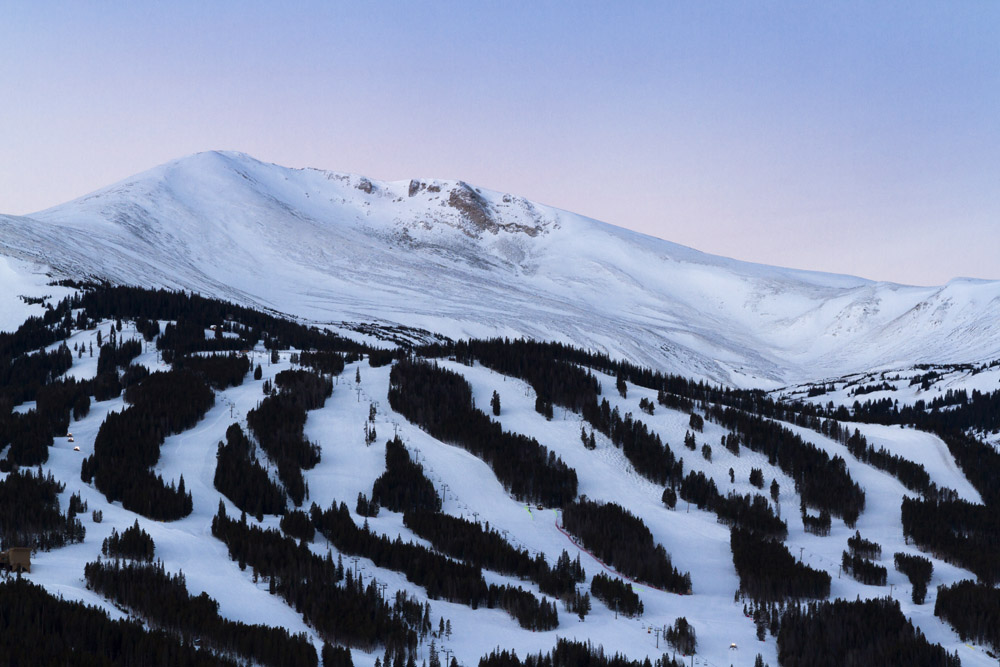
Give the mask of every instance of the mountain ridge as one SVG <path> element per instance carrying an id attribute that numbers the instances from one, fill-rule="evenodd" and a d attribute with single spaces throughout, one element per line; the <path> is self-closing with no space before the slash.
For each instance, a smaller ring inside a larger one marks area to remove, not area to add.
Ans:
<path id="1" fill-rule="evenodd" d="M 956 279 L 940 287 L 913 287 L 841 275 L 772 267 L 718 257 L 527 200 L 453 180 L 419 179 L 385 182 L 357 175 L 266 164 L 240 152 L 207 152 L 175 160 L 56 207 L 26 216 L 0 216 L 0 253 L 44 265 L 59 277 L 191 290 L 281 312 L 314 323 L 348 330 L 361 321 L 426 329 L 452 337 L 521 336 L 571 342 L 683 374 L 739 386 L 773 386 L 866 370 L 924 363 L 976 362 L 1000 357 L 1000 335 L 989 325 L 1000 316 L 1000 282 Z"/>

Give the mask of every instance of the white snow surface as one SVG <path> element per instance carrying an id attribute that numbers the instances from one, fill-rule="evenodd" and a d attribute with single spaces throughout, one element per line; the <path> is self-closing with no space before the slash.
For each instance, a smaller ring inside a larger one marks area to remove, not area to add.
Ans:
<path id="1" fill-rule="evenodd" d="M 520 336 L 569 342 L 661 369 L 740 386 L 775 387 L 883 367 L 908 367 L 916 363 L 978 362 L 1000 357 L 1000 283 L 959 279 L 939 287 L 912 287 L 851 277 L 763 266 L 714 256 L 510 195 L 480 189 L 460 181 L 418 180 L 385 183 L 358 176 L 311 169 L 289 169 L 230 152 L 206 152 L 173 161 L 76 200 L 26 217 L 0 216 L 0 254 L 46 267 L 60 277 L 107 279 L 117 283 L 180 288 L 277 311 L 334 328 L 372 322 L 425 329 L 452 337 Z M 19 280 L 0 266 L 3 293 Z"/>
<path id="2" fill-rule="evenodd" d="M 679 569 L 692 573 L 693 595 L 681 596 L 637 586 L 646 613 L 637 619 L 619 618 L 598 599 L 583 623 L 559 605 L 560 626 L 551 632 L 527 632 L 503 611 L 431 601 L 433 626 L 443 617 L 451 621 L 454 635 L 438 643 L 454 652 L 461 664 L 472 665 L 496 646 L 516 649 L 519 655 L 550 649 L 559 637 L 587 640 L 634 658 L 657 657 L 670 649 L 646 629 L 671 624 L 681 615 L 694 625 L 699 641 L 693 665 L 750 667 L 759 651 L 770 665 L 777 665 L 775 639 L 756 640 L 754 623 L 732 599 L 738 583 L 729 548 L 729 531 L 710 514 L 679 503 L 676 511 L 663 508 L 660 488 L 637 475 L 619 450 L 597 433 L 597 450 L 587 451 L 579 441 L 581 419 L 561 409 L 550 422 L 534 411 L 534 392 L 524 383 L 482 367 L 443 362 L 470 381 L 477 405 L 487 405 L 495 389 L 503 407 L 498 419 L 505 428 L 533 436 L 577 470 L 582 495 L 623 505 L 645 522 Z M 246 413 L 260 401 L 263 383 L 291 365 L 288 351 L 272 366 L 261 349 L 254 358 L 263 365 L 263 379 L 217 393 L 216 405 L 193 429 L 166 439 L 156 470 L 168 480 L 183 476 L 195 502 L 192 515 L 169 524 L 148 520 L 107 501 L 99 491 L 80 481 L 80 461 L 91 453 L 98 428 L 109 411 L 123 409 L 121 398 L 95 403 L 88 416 L 70 426 L 80 450 L 58 438 L 44 467 L 67 485 L 60 502 L 65 510 L 71 493 L 79 492 L 91 510 L 81 516 L 87 531 L 84 543 L 34 555 L 30 579 L 65 597 L 99 605 L 115 618 L 123 615 L 112 604 L 85 588 L 83 564 L 95 559 L 112 528 L 122 531 L 136 521 L 156 540 L 156 555 L 170 572 L 183 571 L 191 594 L 205 592 L 220 602 L 220 614 L 235 620 L 281 626 L 307 634 L 319 649 L 321 642 L 300 616 L 229 559 L 225 546 L 210 535 L 211 520 L 221 499 L 231 516 L 240 512 L 213 488 L 216 446 L 232 422 L 245 423 Z M 551 564 L 564 549 L 581 558 L 589 579 L 603 568 L 557 529 L 557 511 L 524 506 L 506 493 L 488 466 L 464 450 L 438 441 L 396 414 L 386 404 L 390 367 L 372 368 L 364 361 L 347 366 L 325 407 L 307 413 L 306 436 L 322 448 L 321 464 L 305 473 L 311 501 L 325 507 L 342 500 L 353 510 L 358 493 L 370 494 L 373 482 L 384 469 L 385 440 L 397 432 L 445 499 L 443 511 L 504 530 L 513 544 L 544 553 Z M 936 586 L 974 577 L 970 573 L 933 558 L 934 574 L 924 606 L 909 602 L 910 583 L 892 567 L 893 552 L 920 553 L 904 540 L 900 525 L 900 501 L 907 491 L 897 480 L 852 458 L 842 446 L 811 431 L 790 426 L 804 438 L 845 459 L 852 476 L 867 490 L 867 506 L 857 525 L 863 535 L 879 543 L 892 588 L 863 585 L 838 573 L 840 555 L 853 531 L 836 519 L 829 537 L 806 534 L 798 514 L 799 500 L 792 481 L 760 455 L 743 449 L 738 457 L 716 444 L 727 431 L 709 422 L 696 441 L 715 445 L 711 462 L 681 446 L 689 415 L 657 406 L 654 416 L 638 410 L 640 398 L 655 399 L 655 392 L 628 384 L 628 399 L 604 392 L 613 405 L 640 418 L 668 442 L 690 470 L 700 470 L 713 478 L 721 491 L 758 492 L 748 481 L 751 467 L 762 468 L 767 485 L 775 478 L 780 485 L 779 504 L 789 527 L 788 549 L 813 567 L 827 570 L 833 577 L 832 596 L 846 599 L 883 597 L 891 593 L 929 640 L 959 654 L 965 666 L 994 664 L 981 648 L 967 645 L 933 614 Z M 952 486 L 972 502 L 980 500 L 958 470 L 946 448 L 932 436 L 910 430 L 864 427 L 867 438 L 925 463 L 937 483 Z M 356 565 L 363 577 L 386 582 L 388 595 L 399 589 L 425 599 L 425 592 L 397 572 L 379 568 L 363 557 Z M 368 524 L 386 535 L 414 539 L 399 514 L 384 511 Z M 371 404 L 376 404 L 377 443 L 366 447 L 363 430 Z M 488 581 L 520 585 L 541 596 L 535 584 L 484 571 Z M 74 357 L 73 375 L 91 375 L 96 357 Z M 152 345 L 135 362 L 161 369 Z M 352 652 L 356 665 L 370 667 L 379 653 Z M 70 345 L 91 343 L 97 331 L 74 332 Z M 311 548 L 325 555 L 328 545 L 318 536 Z M 614 378 L 598 375 L 605 389 L 614 387 Z M 103 522 L 92 522 L 90 511 L 102 510 Z M 138 336 L 128 323 L 121 339 Z M 264 525 L 277 526 L 277 517 L 265 517 Z M 729 483 L 729 467 L 735 469 L 735 483 Z"/>

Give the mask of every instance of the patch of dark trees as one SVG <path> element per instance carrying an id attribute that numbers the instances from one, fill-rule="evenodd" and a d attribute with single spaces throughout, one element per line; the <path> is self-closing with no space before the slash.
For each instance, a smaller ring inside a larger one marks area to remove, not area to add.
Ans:
<path id="1" fill-rule="evenodd" d="M 202 646 L 227 655 L 238 655 L 251 663 L 272 667 L 315 666 L 319 663 L 316 651 L 305 634 L 292 635 L 284 628 L 230 621 L 218 614 L 218 602 L 204 592 L 194 597 L 188 591 L 183 573 L 172 575 L 165 571 L 162 563 L 148 563 L 98 560 L 85 565 L 84 572 L 88 588 L 124 607 L 150 625 L 181 635 L 187 641 L 197 638 Z"/>
<path id="2" fill-rule="evenodd" d="M 924 466 L 894 454 L 882 447 L 876 450 L 856 428 L 849 436 L 849 429 L 841 427 L 839 423 L 831 420 L 826 420 L 823 424 L 823 433 L 845 445 L 851 453 L 859 460 L 894 476 L 907 488 L 928 498 L 942 498 L 955 497 L 955 492 L 949 489 L 939 489 L 931 479 Z"/>
<path id="3" fill-rule="evenodd" d="M 849 527 L 854 525 L 865 507 L 865 494 L 858 484 L 852 479 L 843 459 L 836 455 L 832 460 L 825 451 L 810 443 L 780 424 L 736 409 L 711 406 L 706 409 L 706 416 L 738 435 L 740 443 L 753 451 L 767 455 L 770 465 L 776 465 L 795 481 L 796 488 L 807 505 L 841 517 Z"/>
<path id="4" fill-rule="evenodd" d="M 192 355 L 175 358 L 172 365 L 176 369 L 187 368 L 200 375 L 213 389 L 220 390 L 241 385 L 250 368 L 250 362 L 246 355 L 234 353 L 228 354 Z"/>
<path id="5" fill-rule="evenodd" d="M 924 604 L 928 586 L 933 573 L 933 563 L 925 557 L 896 552 L 894 556 L 894 564 L 896 569 L 907 576 L 912 585 L 912 601 L 916 604 Z"/>
<path id="6" fill-rule="evenodd" d="M 731 547 L 735 569 L 740 579 L 740 593 L 756 600 L 766 602 L 807 599 L 823 599 L 830 595 L 831 577 L 827 572 L 815 570 L 804 564 L 796 561 L 785 545 L 749 531 L 733 527 L 731 531 Z"/>
<path id="7" fill-rule="evenodd" d="M 285 493 L 270 477 L 256 457 L 256 446 L 244 433 L 239 424 L 234 423 L 227 430 L 225 443 L 220 442 L 217 452 L 214 487 L 241 509 L 261 521 L 264 514 L 284 515 L 287 505 Z"/>
<path id="8" fill-rule="evenodd" d="M 267 397 L 254 409 L 247 413 L 247 424 L 260 445 L 277 467 L 279 476 L 288 495 L 296 506 L 301 506 L 307 494 L 306 486 L 302 473 L 302 469 L 311 469 L 320 462 L 320 448 L 306 439 L 303 433 L 308 411 L 319 408 L 332 393 L 333 385 L 330 379 L 305 370 L 287 370 L 276 374 L 275 385 L 281 389 L 279 393 Z"/>
<path id="9" fill-rule="evenodd" d="M 34 399 L 39 389 L 62 375 L 72 367 L 72 353 L 64 342 L 50 352 L 42 349 L 29 353 L 23 353 L 18 356 L 0 356 L 0 400 L 9 408 Z"/>
<path id="10" fill-rule="evenodd" d="M 366 583 L 329 554 L 325 558 L 314 554 L 307 545 L 274 529 L 266 529 L 246 523 L 245 515 L 238 520 L 227 516 L 222 505 L 212 523 L 212 534 L 227 545 L 230 557 L 243 569 L 249 566 L 257 576 L 267 581 L 270 593 L 280 596 L 306 620 L 327 641 L 370 651 L 380 646 L 414 655 L 419 641 L 430 632 L 429 604 L 423 605 L 399 591 L 393 600 L 384 599 L 373 578 Z"/>
<path id="11" fill-rule="evenodd" d="M 110 536 L 103 541 L 102 552 L 104 556 L 114 559 L 127 559 L 144 562 L 152 562 L 154 555 L 155 546 L 153 538 L 139 526 L 138 520 L 135 520 L 134 524 L 120 533 L 113 528 Z"/>
<path id="12" fill-rule="evenodd" d="M 617 408 L 611 409 L 607 399 L 602 399 L 599 406 L 595 395 L 592 401 L 584 403 L 581 414 L 595 429 L 607 436 L 616 447 L 620 448 L 637 472 L 647 479 L 657 484 L 677 484 L 683 476 L 683 461 L 676 458 L 669 446 L 663 442 L 658 434 L 649 430 L 643 422 L 633 419 L 632 414 L 628 412 L 622 419 Z M 567 365 L 562 363 L 561 368 L 573 369 Z"/>
<path id="13" fill-rule="evenodd" d="M 564 506 L 575 498 L 578 484 L 576 472 L 533 438 L 503 430 L 502 426 L 475 407 L 470 386 L 461 375 L 423 361 L 404 360 L 394 364 L 390 374 L 389 401 L 392 408 L 439 440 L 460 446 L 483 460 L 489 465 L 504 488 L 518 500 L 558 507 Z"/>
<path id="14" fill-rule="evenodd" d="M 716 513 L 718 522 L 728 526 L 735 526 L 783 541 L 787 535 L 787 525 L 783 520 L 776 516 L 766 498 L 758 494 L 753 495 L 747 494 L 742 496 L 734 492 L 724 496 L 719 493 L 714 481 L 700 472 L 689 472 L 680 485 L 680 497 L 685 500 L 694 504 L 700 509 L 706 510 Z"/>
<path id="15" fill-rule="evenodd" d="M 826 510 L 821 510 L 817 516 L 812 516 L 808 511 L 804 501 L 800 505 L 800 512 L 805 532 L 821 536 L 829 536 L 832 525 L 832 521 L 830 513 Z"/>
<path id="16" fill-rule="evenodd" d="M 101 346 L 98 357 L 97 370 L 97 375 L 113 373 L 130 365 L 133 359 L 142 353 L 142 343 L 137 340 L 120 341 L 111 339 Z"/>
<path id="17" fill-rule="evenodd" d="M 283 532 L 295 538 L 308 543 L 313 541 L 315 534 L 315 527 L 309 514 L 300 510 L 293 510 L 285 514 L 280 521 L 280 527 Z"/>
<path id="18" fill-rule="evenodd" d="M 343 353 L 321 350 L 303 351 L 298 354 L 298 362 L 304 366 L 307 366 L 320 373 L 327 375 L 336 376 L 343 372 L 345 365 L 345 356 Z"/>
<path id="19" fill-rule="evenodd" d="M 901 518 L 904 536 L 936 557 L 973 572 L 982 583 L 994 585 L 1000 581 L 1000 515 L 993 506 L 984 506 L 961 500 L 937 501 L 903 497 L 901 509 Z"/>
<path id="20" fill-rule="evenodd" d="M 60 513 L 58 495 L 66 486 L 54 478 L 51 473 L 43 476 L 41 470 L 24 469 L 11 471 L 0 483 L 0 550 L 15 547 L 28 547 L 45 551 L 71 543 L 84 541 L 85 529 L 73 512 Z"/>
<path id="21" fill-rule="evenodd" d="M 199 377 L 189 370 L 153 373 L 139 384 L 129 387 L 124 398 L 131 406 L 120 412 L 110 412 L 102 424 L 95 439 L 93 455 L 83 460 L 80 477 L 87 483 L 92 482 L 112 502 L 120 500 L 125 508 L 155 520 L 176 520 L 191 513 L 192 497 L 185 489 L 182 476 L 176 487 L 172 481 L 168 485 L 160 475 L 154 474 L 151 469 L 158 461 L 162 444 L 166 436 L 179 433 L 194 426 L 215 403 L 214 393 Z"/>
<path id="22" fill-rule="evenodd" d="M 563 527 L 578 538 L 586 549 L 593 553 L 606 564 L 621 573 L 636 580 L 671 592 L 683 594 L 691 593 L 691 578 L 689 573 L 682 573 L 673 565 L 663 545 L 655 543 L 652 535 L 643 521 L 619 505 L 612 503 L 604 504 L 582 499 L 565 507 L 562 514 Z"/>
<path id="23" fill-rule="evenodd" d="M 600 600 L 611 610 L 629 617 L 641 616 L 645 610 L 642 602 L 634 591 L 631 584 L 617 577 L 610 577 L 602 572 L 597 574 L 592 578 L 590 590 L 591 595 Z"/>
<path id="24" fill-rule="evenodd" d="M 844 572 L 863 584 L 877 586 L 885 586 L 887 577 L 887 569 L 884 567 L 875 563 L 871 560 L 856 553 L 852 554 L 845 551 L 842 554 L 842 568 Z"/>
<path id="25" fill-rule="evenodd" d="M 609 655 L 605 654 L 602 646 L 595 646 L 591 643 L 558 638 L 556 645 L 550 652 L 544 654 L 528 655 L 523 659 L 519 658 L 514 650 L 498 648 L 479 660 L 479 667 L 684 667 L 683 663 L 676 661 L 665 654 L 659 659 L 651 662 L 648 657 L 643 660 L 632 660 L 620 654 Z"/>
<path id="26" fill-rule="evenodd" d="M 21 578 L 0 582 L 0 653 L 8 665 L 31 665 L 35 667 L 63 667 L 67 665 L 86 665 L 90 667 L 131 667 L 137 665 L 168 665 L 180 667 L 236 667 L 236 662 L 193 647 L 191 643 L 164 631 L 148 631 L 138 621 L 112 620 L 102 611 L 95 607 L 52 597 L 40 586 Z"/>
<path id="27" fill-rule="evenodd" d="M 424 474 L 422 465 L 412 461 L 402 441 L 397 435 L 393 440 L 387 441 L 385 455 L 386 471 L 376 479 L 373 485 L 371 501 L 396 512 L 417 511 L 437 512 L 441 509 L 442 503 L 432 483 Z"/>
<path id="28" fill-rule="evenodd" d="M 468 562 L 480 568 L 535 581 L 542 592 L 562 599 L 575 591 L 576 584 L 585 581 L 585 573 L 578 558 L 571 561 L 565 549 L 554 566 L 550 567 L 541 553 L 533 558 L 526 549 L 517 549 L 495 530 L 486 525 L 425 509 L 413 509 L 404 514 L 404 525 L 421 537 L 427 540 L 439 551 L 453 558 Z"/>
<path id="29" fill-rule="evenodd" d="M 787 608 L 782 618 L 777 640 L 779 663 L 784 667 L 837 667 L 871 665 L 902 665 L 926 667 L 959 667 L 960 661 L 957 654 L 948 654 L 940 645 L 930 644 L 922 634 L 901 611 L 897 600 L 884 599 L 811 603 L 804 607 L 794 606 Z"/>
<path id="30" fill-rule="evenodd" d="M 617 408 L 612 409 L 607 399 L 598 401 L 601 390 L 600 384 L 590 371 L 550 355 L 550 344 L 527 341 L 461 341 L 454 346 L 456 360 L 469 364 L 475 360 L 500 373 L 520 378 L 531 384 L 536 393 L 536 410 L 548 418 L 552 418 L 552 406 L 557 405 L 578 413 L 598 431 L 607 436 L 616 447 L 620 448 L 639 474 L 660 485 L 679 483 L 683 475 L 683 463 L 677 459 L 668 445 L 642 422 L 633 418 L 630 412 L 622 417 Z M 624 392 L 624 381 L 619 375 L 618 392 Z"/>
<path id="31" fill-rule="evenodd" d="M 934 614 L 949 623 L 965 642 L 972 641 L 990 645 L 994 651 L 1000 652 L 1000 589 L 966 580 L 949 586 L 938 586 Z"/>
<path id="32" fill-rule="evenodd" d="M 881 558 L 881 546 L 876 542 L 866 539 L 861 536 L 859 531 L 856 531 L 855 535 L 848 538 L 847 542 L 850 552 L 854 555 L 869 559 L 876 560 Z"/>
<path id="33" fill-rule="evenodd" d="M 128 286 L 82 285 L 82 292 L 61 302 L 55 310 L 84 308 L 91 319 L 119 318 L 149 320 L 165 320 L 181 323 L 182 328 L 173 335 L 180 345 L 163 345 L 176 353 L 187 353 L 198 350 L 209 351 L 214 347 L 221 350 L 251 349 L 261 339 L 269 349 L 286 349 L 290 347 L 315 350 L 362 352 L 368 350 L 366 346 L 315 327 L 309 327 L 285 318 L 248 307 L 189 293 L 164 290 L 152 290 Z M 205 339 L 204 331 L 214 325 L 218 331 L 223 323 L 239 323 L 230 327 L 240 338 Z M 190 340 L 179 337 L 181 331 L 190 331 Z M 235 340 L 239 347 L 226 347 L 234 345 L 226 340 Z"/>
<path id="34" fill-rule="evenodd" d="M 696 652 L 697 642 L 697 638 L 695 630 L 685 617 L 681 617 L 676 619 L 674 624 L 668 628 L 665 635 L 666 641 L 678 651 L 685 655 L 692 655 Z"/>
<path id="35" fill-rule="evenodd" d="M 479 567 L 456 561 L 412 542 L 405 543 L 398 537 L 394 540 L 374 533 L 366 526 L 359 528 L 354 522 L 346 505 L 342 503 L 323 512 L 314 504 L 311 511 L 314 523 L 321 534 L 342 553 L 361 556 L 371 559 L 375 565 L 401 572 L 413 583 L 423 587 L 431 599 L 442 599 L 476 608 L 480 606 L 503 609 L 518 621 L 523 628 L 534 630 L 548 630 L 559 626 L 556 605 L 544 599 L 539 600 L 529 591 L 517 587 L 488 584 L 484 581 Z"/>

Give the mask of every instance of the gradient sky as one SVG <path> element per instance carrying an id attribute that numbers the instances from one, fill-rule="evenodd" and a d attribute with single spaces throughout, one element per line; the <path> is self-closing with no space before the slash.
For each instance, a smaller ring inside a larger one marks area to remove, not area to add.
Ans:
<path id="1" fill-rule="evenodd" d="M 1000 279 L 1000 4 L 994 0 L 952 2 L 704 2 L 250 2 L 30 2 L 0 1 L 0 212 L 22 214 L 50 207 L 176 157 L 209 149 L 234 149 L 287 166 L 312 166 L 384 179 L 454 178 L 529 198 L 710 252 L 746 260 L 916 284 L 940 284 L 955 276 Z"/>

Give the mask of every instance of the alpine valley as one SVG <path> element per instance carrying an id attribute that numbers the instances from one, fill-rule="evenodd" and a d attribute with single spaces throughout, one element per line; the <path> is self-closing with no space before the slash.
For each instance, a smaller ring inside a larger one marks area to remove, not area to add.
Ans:
<path id="1" fill-rule="evenodd" d="M 30 570 L 0 581 L 0 652 L 19 664 L 343 665 L 630 666 L 997 665 L 1000 638 L 1000 282 L 956 279 L 941 287 L 915 287 L 724 259 L 465 182 L 424 179 L 390 182 L 313 169 L 287 169 L 239 153 L 207 152 L 176 160 L 66 204 L 27 216 L 0 216 L 0 569 L 22 569 L 16 547 L 30 547 Z"/>

